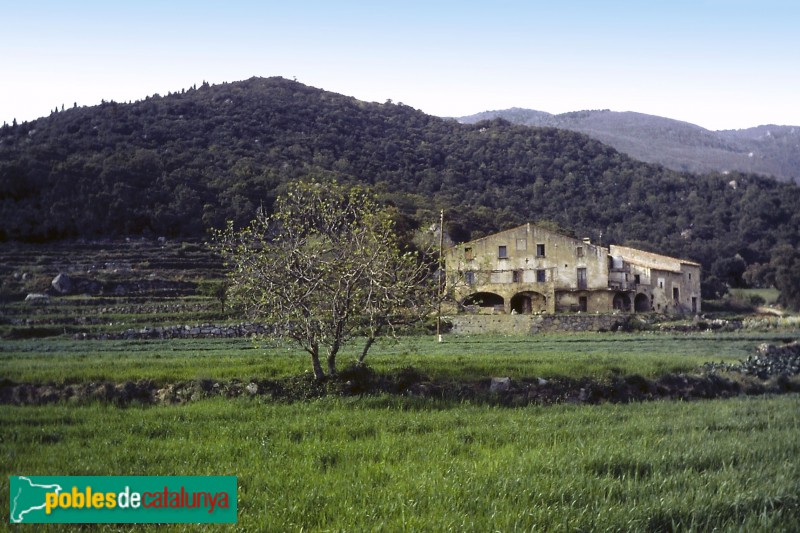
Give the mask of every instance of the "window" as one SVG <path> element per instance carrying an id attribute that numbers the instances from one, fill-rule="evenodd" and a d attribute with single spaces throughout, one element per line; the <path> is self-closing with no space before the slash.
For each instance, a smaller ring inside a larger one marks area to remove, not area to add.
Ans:
<path id="1" fill-rule="evenodd" d="M 577 284 L 579 289 L 586 289 L 588 285 L 587 278 L 587 268 L 577 268 Z"/>
<path id="2" fill-rule="evenodd" d="M 471 247 L 467 247 L 464 251 L 466 261 L 471 261 L 473 258 L 473 250 Z"/>
<path id="3" fill-rule="evenodd" d="M 585 296 L 580 296 L 579 299 L 579 310 L 582 312 L 587 312 L 588 310 L 588 298 Z"/>
<path id="4" fill-rule="evenodd" d="M 475 279 L 475 273 L 472 271 L 467 271 L 465 274 L 465 280 L 467 285 L 474 285 Z"/>
<path id="5" fill-rule="evenodd" d="M 692 274 L 690 273 L 688 273 L 688 279 L 691 280 L 692 278 Z"/>
<path id="6" fill-rule="evenodd" d="M 542 283 L 546 281 L 546 270 L 542 269 L 537 269 L 536 272 L 536 281 L 540 283 Z"/>
<path id="7" fill-rule="evenodd" d="M 679 300 L 679 288 L 675 287 L 673 287 L 673 300 L 677 303 Z"/>
<path id="8" fill-rule="evenodd" d="M 658 287 L 662 289 L 664 288 L 664 280 L 663 278 L 659 278 L 658 281 Z"/>
<path id="9" fill-rule="evenodd" d="M 576 255 L 579 259 L 580 258 L 584 257 L 584 249 L 582 246 L 578 246 L 576 250 Z"/>
<path id="10" fill-rule="evenodd" d="M 537 244 L 536 247 L 536 257 L 545 257 L 545 244 Z"/>
<path id="11" fill-rule="evenodd" d="M 640 279 L 640 275 L 639 274 L 635 274 L 634 277 L 634 281 L 636 284 L 640 284 L 641 283 Z"/>
<path id="12" fill-rule="evenodd" d="M 507 246 L 505 245 L 500 245 L 498 248 L 498 256 L 500 259 L 504 259 L 508 257 L 507 252 Z"/>
<path id="13" fill-rule="evenodd" d="M 521 282 L 522 276 L 522 271 L 518 270 L 514 270 L 512 273 L 512 282 L 517 283 Z"/>

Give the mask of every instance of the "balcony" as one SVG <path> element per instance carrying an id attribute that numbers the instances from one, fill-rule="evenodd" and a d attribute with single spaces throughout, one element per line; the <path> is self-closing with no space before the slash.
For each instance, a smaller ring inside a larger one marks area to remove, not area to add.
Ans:
<path id="1" fill-rule="evenodd" d="M 638 284 L 633 281 L 618 281 L 608 280 L 608 287 L 612 289 L 626 291 L 635 291 Z"/>

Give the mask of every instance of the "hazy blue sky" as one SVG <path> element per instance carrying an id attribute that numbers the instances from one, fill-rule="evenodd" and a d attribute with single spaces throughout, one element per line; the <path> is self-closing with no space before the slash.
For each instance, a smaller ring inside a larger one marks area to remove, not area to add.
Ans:
<path id="1" fill-rule="evenodd" d="M 556 113 L 585 109 L 637 111 L 688 121 L 711 129 L 743 128 L 763 124 L 800 125 L 800 3 L 795 0 L 675 0 L 417 1 L 341 1 L 139 0 L 135 2 L 7 0 L 0 7 L 0 121 L 29 120 L 49 114 L 54 107 L 99 104 L 101 99 L 125 102 L 201 84 L 240 80 L 255 76 L 281 76 L 368 101 L 394 100 L 438 116 L 457 116 L 517 106 Z"/>

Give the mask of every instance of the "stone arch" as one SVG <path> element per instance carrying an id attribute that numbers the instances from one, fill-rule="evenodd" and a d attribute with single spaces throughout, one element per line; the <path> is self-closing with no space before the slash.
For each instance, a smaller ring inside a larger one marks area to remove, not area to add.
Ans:
<path id="1" fill-rule="evenodd" d="M 651 311 L 651 307 L 649 298 L 644 293 L 640 293 L 636 295 L 634 302 L 634 308 L 636 312 L 647 312 Z"/>
<path id="2" fill-rule="evenodd" d="M 506 300 L 498 294 L 490 292 L 478 292 L 470 295 L 465 298 L 462 305 L 465 307 L 496 308 L 503 309 Z"/>
<path id="3" fill-rule="evenodd" d="M 533 291 L 524 291 L 514 295 L 511 299 L 511 311 L 521 314 L 526 314 L 542 312 L 546 312 L 547 306 L 547 302 L 546 298 L 543 294 Z"/>
<path id="4" fill-rule="evenodd" d="M 623 292 L 617 292 L 614 296 L 612 304 L 613 309 L 625 312 L 631 312 L 631 300 L 629 295 Z"/>

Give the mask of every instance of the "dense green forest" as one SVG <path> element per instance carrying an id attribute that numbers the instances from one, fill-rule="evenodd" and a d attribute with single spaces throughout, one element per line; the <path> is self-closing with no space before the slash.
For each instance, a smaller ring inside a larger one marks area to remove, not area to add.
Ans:
<path id="1" fill-rule="evenodd" d="M 762 266 L 770 262 L 774 250 L 800 244 L 800 186 L 749 174 L 703 175 L 680 173 L 634 160 L 579 133 L 551 128 L 529 128 L 498 120 L 469 125 L 430 116 L 402 104 L 364 102 L 280 78 L 254 78 L 247 81 L 196 88 L 130 103 L 105 102 L 99 106 L 62 109 L 35 121 L 0 128 L 0 241 L 44 242 L 58 239 L 127 236 L 199 237 L 230 219 L 243 226 L 260 206 L 268 209 L 287 181 L 311 174 L 336 176 L 340 180 L 372 184 L 385 200 L 396 205 L 412 227 L 437 220 L 439 209 L 446 209 L 450 237 L 459 242 L 529 221 L 549 221 L 577 235 L 607 244 L 622 243 L 700 261 L 711 275 L 733 285 L 770 281 Z"/>

